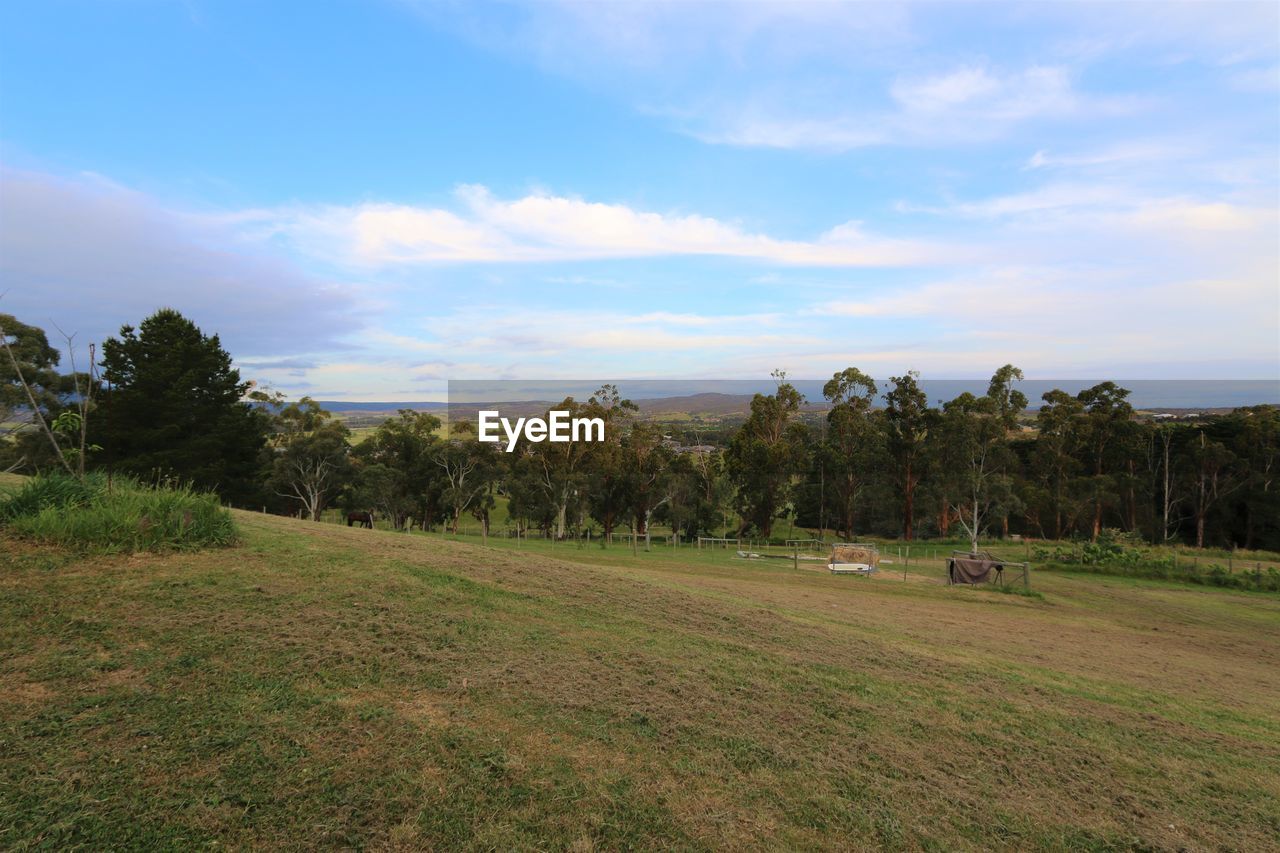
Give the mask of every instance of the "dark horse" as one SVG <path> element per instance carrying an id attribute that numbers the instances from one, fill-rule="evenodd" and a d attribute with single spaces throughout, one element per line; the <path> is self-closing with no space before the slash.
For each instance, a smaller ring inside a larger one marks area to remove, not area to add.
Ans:
<path id="1" fill-rule="evenodd" d="M 360 527 L 372 529 L 374 518 L 372 512 L 352 512 L 347 514 L 346 520 L 349 527 L 358 524 Z"/>

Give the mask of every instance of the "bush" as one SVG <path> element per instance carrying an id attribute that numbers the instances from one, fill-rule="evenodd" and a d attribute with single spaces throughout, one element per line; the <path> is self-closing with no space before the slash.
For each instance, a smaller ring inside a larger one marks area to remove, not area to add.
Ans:
<path id="1" fill-rule="evenodd" d="M 106 552 L 185 550 L 233 544 L 237 538 L 235 523 L 213 494 L 197 492 L 186 486 L 146 486 L 131 478 L 117 476 L 110 481 L 102 474 L 89 474 L 83 482 L 64 475 L 50 475 L 34 478 L 12 493 L 0 497 L 0 525 L 21 536 L 45 542 Z"/>

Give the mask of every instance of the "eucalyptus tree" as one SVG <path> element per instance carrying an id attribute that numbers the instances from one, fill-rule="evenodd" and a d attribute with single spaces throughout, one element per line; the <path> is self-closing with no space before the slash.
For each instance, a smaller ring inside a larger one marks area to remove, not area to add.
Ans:
<path id="1" fill-rule="evenodd" d="M 890 388 L 886 394 L 885 422 L 886 426 L 886 445 L 891 461 L 893 482 L 900 498 L 903 537 L 908 541 L 913 539 L 916 491 L 924 472 L 926 443 L 935 413 L 929 408 L 925 394 L 918 384 L 919 374 L 913 370 L 899 377 L 890 377 Z"/>
<path id="2" fill-rule="evenodd" d="M 398 473 L 396 478 L 377 476 L 377 482 L 384 495 L 382 501 L 385 506 L 396 508 L 390 520 L 397 529 L 404 527 L 412 516 L 424 529 L 438 521 L 442 515 L 444 479 L 435 458 L 442 440 L 439 435 L 443 423 L 433 414 L 401 408 L 396 416 L 381 423 L 370 436 L 356 446 L 354 454 L 360 466 L 380 465 Z M 399 492 L 386 492 L 394 486 Z"/>
<path id="3" fill-rule="evenodd" d="M 774 520 L 789 500 L 795 475 L 801 471 L 806 455 L 807 434 L 804 425 L 794 419 L 805 399 L 793 385 L 785 381 L 785 374 L 778 371 L 774 375 L 778 382 L 777 390 L 772 395 L 756 394 L 752 399 L 749 417 L 732 439 L 727 454 L 730 474 L 737 488 L 738 510 L 744 526 L 752 526 L 764 537 L 770 537 Z"/>
<path id="4" fill-rule="evenodd" d="M 820 488 L 831 495 L 838 531 L 847 538 L 854 538 L 856 505 L 872 478 L 881 442 L 870 416 L 879 389 L 872 378 L 853 366 L 835 374 L 823 387 L 823 395 L 831 403 L 824 439 L 817 447 Z M 819 508 L 819 524 L 824 525 L 825 506 Z M 820 501 L 825 504 L 825 493 Z"/>
<path id="5" fill-rule="evenodd" d="M 319 521 L 323 511 L 350 482 L 352 471 L 350 431 L 308 396 L 284 406 L 272 418 L 276 429 L 270 440 L 272 449 L 269 486 L 276 495 L 299 504 L 304 515 L 313 521 Z"/>
<path id="6" fill-rule="evenodd" d="M 1238 458 L 1222 441 L 1209 437 L 1207 428 L 1201 427 L 1196 429 L 1194 438 L 1190 444 L 1188 478 L 1189 505 L 1194 526 L 1194 539 L 1196 548 L 1203 548 L 1205 543 L 1206 524 L 1210 513 L 1221 501 L 1244 485 L 1245 477 Z"/>
<path id="7" fill-rule="evenodd" d="M 1177 434 L 1187 428 L 1174 424 L 1159 424 L 1149 430 L 1147 447 L 1148 469 L 1153 486 L 1152 493 L 1158 502 L 1157 515 L 1159 525 L 1153 540 L 1158 543 L 1167 543 L 1177 536 L 1179 518 L 1175 514 L 1183 498 L 1176 485 L 1178 477 L 1175 467 L 1178 458 L 1174 453 Z"/>
<path id="8" fill-rule="evenodd" d="M 431 460 L 442 470 L 444 478 L 440 501 L 449 516 L 454 534 L 458 532 L 461 516 L 484 502 L 501 471 L 499 452 L 495 445 L 478 441 L 469 423 L 464 421 L 452 426 L 450 439 L 437 443 Z M 487 534 L 487 521 L 484 529 Z"/>
<path id="9" fill-rule="evenodd" d="M 667 482 L 666 500 L 658 510 L 670 523 L 673 530 L 688 539 L 721 531 L 732 495 L 732 487 L 725 469 L 725 456 L 721 451 L 678 452 L 671 460 Z"/>
<path id="10" fill-rule="evenodd" d="M 1026 408 L 1027 398 L 1011 384 L 1023 375 L 1015 368 L 1007 364 L 993 376 L 987 394 L 979 398 L 967 392 L 945 404 L 935 436 L 938 444 L 947 448 L 947 465 L 939 474 L 954 483 L 954 493 L 958 500 L 951 506 L 955 518 L 967 533 L 972 551 L 977 552 L 979 537 L 997 506 L 1007 509 L 1014 500 L 1012 470 L 1015 460 L 1009 448 L 1009 435 L 1017 426 L 1018 415 Z"/>
<path id="11" fill-rule="evenodd" d="M 413 516 L 415 505 L 410 495 L 403 472 L 387 465 L 379 463 L 358 462 L 352 481 L 351 488 L 343 495 L 348 511 L 371 511 L 381 518 L 388 519 L 396 529 L 403 529 L 405 520 Z"/>
<path id="12" fill-rule="evenodd" d="M 634 532 L 646 535 L 646 547 L 650 536 L 650 524 L 654 510 L 669 501 L 666 490 L 671 454 L 670 450 L 664 445 L 662 431 L 658 425 L 636 421 L 622 440 L 621 448 L 627 504 L 632 516 Z"/>
<path id="13" fill-rule="evenodd" d="M 1104 508 L 1117 502 L 1117 479 L 1115 475 L 1119 467 L 1111 464 L 1111 450 L 1126 433 L 1133 414 L 1132 406 L 1126 400 L 1130 392 L 1110 380 L 1084 390 L 1077 395 L 1077 400 L 1082 404 L 1084 412 L 1079 422 L 1080 442 L 1085 470 L 1089 472 L 1087 486 L 1093 511 L 1090 539 L 1096 540 L 1102 528 Z"/>
<path id="14" fill-rule="evenodd" d="M 589 417 L 600 417 L 604 423 L 604 441 L 590 446 L 586 469 L 586 505 L 592 517 L 601 524 L 606 542 L 611 540 L 613 530 L 628 510 L 628 481 L 623 448 L 623 437 L 630 428 L 638 409 L 632 401 L 622 398 L 616 385 L 603 385 L 589 400 L 585 412 Z"/>
<path id="15" fill-rule="evenodd" d="M 593 452 L 594 443 L 585 441 L 543 441 L 522 446 L 524 458 L 531 460 L 537 483 L 551 511 L 551 522 L 554 537 L 561 540 L 566 536 L 570 520 L 570 509 L 574 509 L 573 518 L 578 519 L 578 508 L 587 500 L 589 483 L 589 465 Z M 584 404 L 567 397 L 551 409 L 566 412 L 569 419 L 581 417 L 599 417 L 609 406 L 595 395 Z"/>
<path id="16" fill-rule="evenodd" d="M 1233 443 L 1237 455 L 1245 465 L 1246 477 L 1241 498 L 1244 506 L 1244 547 L 1253 548 L 1258 535 L 1270 535 L 1274 540 L 1280 532 L 1280 410 L 1275 406 L 1253 406 L 1237 410 L 1232 417 L 1237 421 Z"/>
<path id="17" fill-rule="evenodd" d="M 1076 511 L 1069 501 L 1079 466 L 1080 424 L 1084 411 L 1084 404 L 1075 397 L 1062 390 L 1054 389 L 1042 395 L 1043 404 L 1036 415 L 1037 439 L 1032 455 L 1032 470 L 1043 485 L 1053 518 L 1052 538 L 1061 539 L 1066 531 L 1064 521 L 1074 526 Z"/>

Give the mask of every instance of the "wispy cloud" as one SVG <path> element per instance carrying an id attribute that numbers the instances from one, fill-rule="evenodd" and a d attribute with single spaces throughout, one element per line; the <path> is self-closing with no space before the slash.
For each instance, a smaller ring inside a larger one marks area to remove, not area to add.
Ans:
<path id="1" fill-rule="evenodd" d="M 869 146 L 893 144 L 934 147 L 959 143 L 976 143 L 1003 137 L 1020 124 L 1036 120 L 1056 121 L 1124 115 L 1141 110 L 1145 100 L 1134 96 L 1084 94 L 1077 89 L 1066 67 L 1038 66 L 1003 72 L 984 65 L 966 65 L 935 75 L 896 78 L 889 87 L 891 107 L 798 112 L 782 99 L 757 100 L 744 107 L 729 106 L 684 126 L 687 132 L 706 142 L 755 147 L 819 149 L 837 151 Z"/>
<path id="2" fill-rule="evenodd" d="M 744 258 L 785 265 L 848 267 L 889 267 L 953 262 L 974 256 L 972 248 L 870 235 L 856 221 L 839 224 L 811 240 L 789 240 L 751 231 L 739 225 L 696 214 L 650 212 L 619 203 L 594 202 L 575 197 L 538 193 L 508 200 L 496 198 L 484 186 L 460 186 L 455 209 L 421 207 L 391 203 L 369 203 L 344 207 L 294 208 L 238 214 L 231 218 L 254 233 L 282 235 L 303 251 L 353 265 L 380 266 L 448 262 L 517 263 L 675 256 L 714 256 Z"/>
<path id="3" fill-rule="evenodd" d="M 1233 86 L 1241 91 L 1264 93 L 1274 93 L 1280 90 L 1280 65 L 1273 65 L 1251 68 L 1237 71 L 1231 74 L 1229 79 Z"/>
<path id="4" fill-rule="evenodd" d="M 1260 199 L 1239 200 L 1181 195 L 1151 195 L 1136 187 L 1113 184 L 1063 182 L 1050 184 L 1028 191 L 935 206 L 903 204 L 898 208 L 905 212 L 926 213 L 944 217 L 983 220 L 999 220 L 1022 228 L 1051 226 L 1065 237 L 1073 229 L 1096 231 L 1120 228 L 1161 234 L 1171 243 L 1194 235 L 1222 232 L 1250 233 L 1265 237 L 1273 236 L 1279 213 Z"/>
<path id="5" fill-rule="evenodd" d="M 1099 170 L 1120 167 L 1128 168 L 1167 164 L 1172 161 L 1184 161 L 1195 155 L 1203 155 L 1201 151 L 1185 142 L 1171 141 L 1130 141 L 1114 143 L 1090 150 L 1081 150 L 1065 153 L 1048 149 L 1040 149 L 1034 152 L 1024 165 L 1024 170 Z"/>

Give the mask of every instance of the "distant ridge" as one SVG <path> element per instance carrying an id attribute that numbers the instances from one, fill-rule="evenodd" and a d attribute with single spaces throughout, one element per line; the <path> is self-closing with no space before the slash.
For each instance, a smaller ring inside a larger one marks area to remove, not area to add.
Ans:
<path id="1" fill-rule="evenodd" d="M 1117 384 L 1132 391 L 1128 399 L 1135 408 L 1167 410 L 1223 409 L 1262 404 L 1280 404 L 1280 380 L 1116 380 Z M 771 387 L 765 383 L 746 394 L 741 382 L 738 393 L 705 392 L 677 394 L 677 382 L 668 383 L 673 393 L 664 393 L 642 383 L 629 394 L 626 379 L 617 382 L 624 397 L 629 397 L 646 416 L 670 413 L 716 415 L 728 415 L 747 411 L 754 392 L 770 393 Z M 319 400 L 321 407 L 334 412 L 394 412 L 400 409 L 446 413 L 450 403 L 439 401 L 382 402 Z M 547 394 L 547 399 L 536 399 L 531 395 L 501 402 L 501 383 L 495 383 L 493 403 L 473 400 L 454 404 L 455 410 L 470 411 L 490 405 L 499 406 L 516 414 L 541 410 L 564 398 L 565 394 Z M 986 380 L 946 380 L 922 379 L 920 383 L 931 404 L 939 404 L 966 391 L 978 395 L 985 393 Z M 1073 395 L 1101 380 L 1026 380 L 1016 385 L 1029 399 L 1030 408 L 1038 409 L 1043 393 L 1057 387 Z M 794 380 L 796 387 L 806 396 L 809 410 L 822 410 L 827 406 L 821 395 L 822 382 L 815 380 Z M 590 393 L 572 396 L 584 401 Z"/>
<path id="2" fill-rule="evenodd" d="M 376 402 L 318 400 L 316 401 L 323 409 L 333 412 L 393 412 L 403 409 L 409 409 L 417 411 L 444 411 L 448 409 L 447 402 L 431 401 L 407 402 Z"/>

